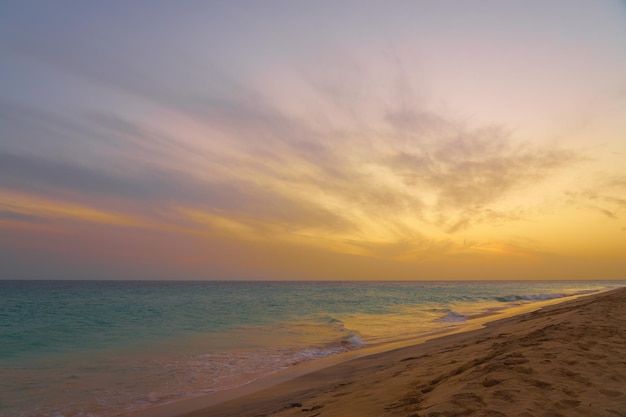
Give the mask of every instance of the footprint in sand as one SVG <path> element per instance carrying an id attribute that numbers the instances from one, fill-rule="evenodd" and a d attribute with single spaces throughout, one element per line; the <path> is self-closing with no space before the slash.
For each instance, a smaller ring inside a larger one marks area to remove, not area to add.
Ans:
<path id="1" fill-rule="evenodd" d="M 581 401 L 570 399 L 565 399 L 556 403 L 555 406 L 560 409 L 565 409 L 572 408 L 576 407 L 580 405 Z"/>
<path id="2" fill-rule="evenodd" d="M 500 390 L 496 391 L 493 393 L 493 397 L 501 400 L 513 403 L 513 402 L 517 402 L 517 399 L 516 394 L 520 391 L 507 389 L 508 390 Z"/>
<path id="3" fill-rule="evenodd" d="M 625 395 L 622 392 L 618 391 L 608 390 L 604 389 L 600 389 L 599 392 L 604 395 L 610 397 L 614 398 L 617 397 Z"/>
<path id="4" fill-rule="evenodd" d="M 542 389 L 546 389 L 552 387 L 552 384 L 542 381 L 534 379 L 529 379 L 527 382 L 536 387 Z"/>
<path id="5" fill-rule="evenodd" d="M 501 380 L 491 378 L 487 378 L 481 383 L 483 387 L 488 388 L 496 385 L 501 383 L 503 381 Z"/>

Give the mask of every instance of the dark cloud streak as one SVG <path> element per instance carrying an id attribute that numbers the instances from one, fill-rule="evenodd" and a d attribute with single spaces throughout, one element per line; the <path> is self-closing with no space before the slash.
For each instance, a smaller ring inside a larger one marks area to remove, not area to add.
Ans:
<path id="1" fill-rule="evenodd" d="M 46 223 L 48 220 L 44 218 L 36 216 L 26 214 L 10 210 L 0 210 L 0 221 L 5 220 L 15 221 L 38 224 L 42 223 Z"/>

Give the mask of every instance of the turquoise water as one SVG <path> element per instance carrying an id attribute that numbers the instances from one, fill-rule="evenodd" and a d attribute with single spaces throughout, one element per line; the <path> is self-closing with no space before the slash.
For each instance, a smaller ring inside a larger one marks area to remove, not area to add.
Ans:
<path id="1" fill-rule="evenodd" d="M 368 346 L 389 343 L 452 327 L 463 326 L 468 318 L 488 311 L 536 301 L 604 290 L 626 284 L 622 282 L 305 282 L 230 282 L 0 281 L 0 416 L 107 417 L 121 415 L 140 409 L 234 387 L 300 363 Z"/>

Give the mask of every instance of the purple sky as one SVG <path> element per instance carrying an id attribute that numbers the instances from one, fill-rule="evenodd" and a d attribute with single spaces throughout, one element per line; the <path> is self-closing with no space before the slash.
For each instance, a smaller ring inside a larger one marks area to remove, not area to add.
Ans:
<path id="1" fill-rule="evenodd" d="M 626 278 L 626 3 L 622 1 L 415 1 L 343 2 L 69 1 L 4 1 L 0 18 L 0 279 L 528 279 L 585 279 Z"/>

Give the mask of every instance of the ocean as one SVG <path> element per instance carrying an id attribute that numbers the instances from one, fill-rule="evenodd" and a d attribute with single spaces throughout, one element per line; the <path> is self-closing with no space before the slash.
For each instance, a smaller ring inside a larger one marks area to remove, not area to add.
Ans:
<path id="1" fill-rule="evenodd" d="M 40 281 L 0 281 L 0 417 L 103 417 L 122 416 L 135 411 L 240 386 L 302 363 L 366 347 L 380 346 L 437 332 L 461 328 L 473 317 L 533 302 L 601 291 L 626 285 L 625 281 L 425 282 L 320 282 Z"/>

